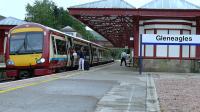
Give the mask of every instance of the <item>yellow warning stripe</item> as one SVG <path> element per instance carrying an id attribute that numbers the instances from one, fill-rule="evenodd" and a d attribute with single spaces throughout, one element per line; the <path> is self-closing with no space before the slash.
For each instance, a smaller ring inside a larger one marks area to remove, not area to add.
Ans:
<path id="1" fill-rule="evenodd" d="M 20 86 L 12 87 L 14 88 L 9 88 L 4 90 L 0 90 L 0 94 L 6 93 L 12 91 L 20 89 L 27 87 L 39 85 L 45 83 L 56 80 L 63 78 L 67 78 L 77 75 L 81 74 L 80 73 L 77 73 L 63 77 L 59 76 L 61 77 L 56 77 L 52 79 L 49 79 L 37 82 L 26 84 Z"/>
<path id="2" fill-rule="evenodd" d="M 81 72 L 78 72 L 74 73 L 70 75 L 60 76 L 58 78 L 58 76 L 51 79 L 49 79 L 41 81 L 31 83 L 22 85 L 23 86 L 18 86 L 11 88 L 6 89 L 4 90 L 0 90 L 0 94 L 6 93 L 12 91 L 20 89 L 27 87 L 39 85 L 45 83 L 56 80 L 64 78 L 68 78 L 78 75 L 80 75 Z M 99 67 L 101 68 L 96 68 L 92 70 L 88 71 L 91 72 L 93 72 L 107 67 L 112 65 L 113 64 L 106 66 Z M 1 85 L 0 87 L 1 89 Z"/>
<path id="3" fill-rule="evenodd" d="M 18 28 L 11 31 L 11 33 L 17 33 L 30 32 L 43 32 L 43 29 L 38 27 L 29 27 L 27 28 Z"/>

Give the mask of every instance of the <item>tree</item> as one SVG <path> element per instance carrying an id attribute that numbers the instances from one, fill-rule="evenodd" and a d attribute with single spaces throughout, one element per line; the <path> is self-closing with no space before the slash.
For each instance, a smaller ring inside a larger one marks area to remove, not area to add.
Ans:
<path id="1" fill-rule="evenodd" d="M 50 1 L 51 0 L 47 0 L 39 1 L 41 0 L 36 0 L 32 7 L 30 4 L 27 4 L 26 9 L 27 12 L 25 20 L 30 22 L 34 22 L 42 24 L 59 30 L 60 29 L 66 26 L 70 26 L 83 36 L 83 38 L 87 39 L 88 40 L 92 40 L 96 38 L 90 33 L 90 32 L 86 30 L 85 25 L 83 24 L 79 21 L 75 19 L 69 14 L 67 10 L 66 10 L 61 7 L 57 7 L 54 2 Z"/>
<path id="2" fill-rule="evenodd" d="M 55 29 L 55 22 L 56 24 L 54 16 L 53 9 L 55 7 L 55 3 L 53 2 L 48 1 L 50 0 L 44 0 L 42 1 L 35 1 L 34 5 L 32 7 L 29 3 L 26 7 L 26 11 L 28 12 L 26 15 L 26 16 L 25 20 L 38 23 L 49 26 L 50 27 L 54 27 Z"/>

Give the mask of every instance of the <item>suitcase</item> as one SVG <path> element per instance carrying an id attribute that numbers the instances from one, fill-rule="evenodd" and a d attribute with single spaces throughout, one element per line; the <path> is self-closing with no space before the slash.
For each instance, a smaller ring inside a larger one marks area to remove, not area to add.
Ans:
<path id="1" fill-rule="evenodd" d="M 90 65 L 88 61 L 85 61 L 84 64 L 84 70 L 89 70 L 90 69 Z"/>

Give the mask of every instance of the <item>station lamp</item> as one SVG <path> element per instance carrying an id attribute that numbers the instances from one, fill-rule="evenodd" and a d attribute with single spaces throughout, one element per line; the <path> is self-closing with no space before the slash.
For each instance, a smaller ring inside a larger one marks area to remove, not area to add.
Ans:
<path id="1" fill-rule="evenodd" d="M 133 41 L 134 39 L 132 35 L 130 38 L 130 41 Z"/>

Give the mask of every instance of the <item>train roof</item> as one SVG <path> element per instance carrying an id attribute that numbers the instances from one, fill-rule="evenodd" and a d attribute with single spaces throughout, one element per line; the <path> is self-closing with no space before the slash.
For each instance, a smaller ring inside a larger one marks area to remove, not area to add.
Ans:
<path id="1" fill-rule="evenodd" d="M 57 32 L 71 37 L 78 40 L 88 43 L 89 43 L 98 47 L 105 48 L 105 47 L 95 43 L 82 38 L 73 36 L 60 31 L 49 27 L 47 27 L 49 30 Z"/>
<path id="2" fill-rule="evenodd" d="M 20 27 L 28 25 L 32 26 L 36 26 L 41 27 L 44 29 L 55 32 L 59 33 L 63 35 L 69 36 L 70 37 L 84 42 L 89 43 L 98 47 L 105 48 L 107 47 L 105 47 L 90 41 L 86 40 L 82 38 L 77 37 L 70 35 L 58 30 L 52 28 L 47 26 L 41 25 L 43 24 L 33 23 L 26 23 L 15 27 L 12 29 L 10 30 L 12 30 L 16 28 L 20 28 Z"/>

